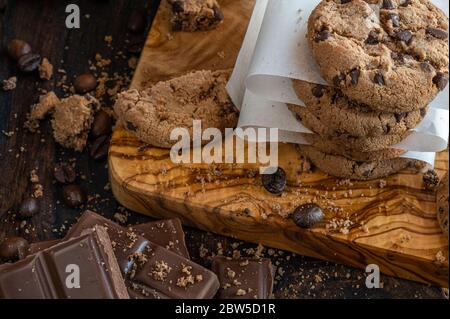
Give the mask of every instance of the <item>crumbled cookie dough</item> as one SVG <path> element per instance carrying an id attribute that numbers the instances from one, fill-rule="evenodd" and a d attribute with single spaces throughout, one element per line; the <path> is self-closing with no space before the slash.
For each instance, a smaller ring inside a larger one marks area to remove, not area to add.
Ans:
<path id="1" fill-rule="evenodd" d="M 45 80 L 49 80 L 52 78 L 53 74 L 53 66 L 49 61 L 47 58 L 43 58 L 43 59 L 40 66 L 39 67 L 39 75 L 41 79 Z"/>
<path id="2" fill-rule="evenodd" d="M 58 143 L 67 148 L 72 148 L 77 151 L 82 151 L 86 144 L 90 128 L 93 122 L 95 112 L 99 109 L 99 102 L 93 97 L 89 95 L 82 96 L 78 95 L 74 95 L 67 98 L 63 99 L 55 109 L 53 114 L 53 118 L 51 122 L 53 129 L 54 138 Z"/>
<path id="3" fill-rule="evenodd" d="M 3 90 L 6 91 L 11 91 L 15 89 L 17 84 L 17 77 L 13 76 L 15 77 L 10 77 L 9 79 L 3 80 L 2 85 Z"/>
<path id="4" fill-rule="evenodd" d="M 52 91 L 40 96 L 39 101 L 36 105 L 31 106 L 31 110 L 29 114 L 27 114 L 27 121 L 25 122 L 25 126 L 30 132 L 34 132 L 38 129 L 39 125 L 39 120 L 44 119 L 46 115 L 52 111 L 60 102 L 60 100 L 53 91 Z"/>

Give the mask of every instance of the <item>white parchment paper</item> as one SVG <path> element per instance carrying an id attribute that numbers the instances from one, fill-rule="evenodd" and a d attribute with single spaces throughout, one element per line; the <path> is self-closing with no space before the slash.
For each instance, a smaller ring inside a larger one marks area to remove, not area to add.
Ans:
<path id="1" fill-rule="evenodd" d="M 304 105 L 302 101 L 298 99 L 292 87 L 292 78 L 313 83 L 326 84 L 319 72 L 316 64 L 310 52 L 306 37 L 306 30 L 308 18 L 311 12 L 321 0 L 257 0 L 253 14 L 233 73 L 227 86 L 228 92 L 233 101 L 241 110 L 238 127 L 256 127 L 279 128 L 279 138 L 281 142 L 286 142 L 302 144 L 306 143 L 300 134 L 313 133 L 302 125 L 287 107 L 286 103 Z M 449 86 L 430 103 L 430 110 L 424 120 L 405 140 L 394 147 L 410 151 L 403 156 L 423 160 L 430 163 L 434 163 L 435 152 L 443 150 L 447 147 L 449 128 Z M 448 16 L 449 4 L 447 0 L 433 0 Z"/>

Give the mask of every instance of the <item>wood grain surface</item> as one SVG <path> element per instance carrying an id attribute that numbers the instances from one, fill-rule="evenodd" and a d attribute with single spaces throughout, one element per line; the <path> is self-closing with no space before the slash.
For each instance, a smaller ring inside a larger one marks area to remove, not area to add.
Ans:
<path id="1" fill-rule="evenodd" d="M 129 209 L 158 218 L 177 217 L 186 225 L 224 235 L 360 268 L 373 263 L 378 265 L 383 273 L 408 279 L 448 287 L 448 241 L 442 234 L 436 220 L 434 192 L 425 190 L 421 174 L 405 171 L 381 181 L 344 183 L 318 171 L 308 172 L 301 169 L 307 166 L 294 145 L 280 145 L 280 165 L 288 172 L 288 189 L 282 196 L 272 196 L 262 188 L 256 165 L 176 165 L 171 162 L 168 151 L 149 147 L 141 143 L 132 135 L 118 127 L 113 136 L 109 159 L 109 167 L 112 190 L 117 200 Z M 241 1 L 223 0 L 222 5 L 225 10 L 225 21 L 217 30 L 192 34 L 170 32 L 167 5 L 160 7 L 133 80 L 132 87 L 141 88 L 158 81 L 167 79 L 194 69 L 221 69 L 233 66 L 239 50 L 251 12 L 253 1 Z M 326 210 L 326 219 L 312 230 L 304 230 L 297 227 L 289 217 L 295 207 L 306 202 L 317 202 Z M 448 169 L 448 152 L 437 155 L 436 170 L 440 176 Z M 436 254 L 443 254 L 447 261 L 443 263 L 437 261 Z M 348 227 L 336 226 L 347 221 Z"/>

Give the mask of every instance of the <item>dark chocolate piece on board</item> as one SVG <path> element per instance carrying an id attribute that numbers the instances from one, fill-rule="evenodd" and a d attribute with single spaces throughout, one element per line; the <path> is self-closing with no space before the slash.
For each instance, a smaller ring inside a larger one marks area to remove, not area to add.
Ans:
<path id="1" fill-rule="evenodd" d="M 117 263 L 109 237 L 105 228 L 99 226 L 83 232 L 77 237 L 59 243 L 38 253 L 13 264 L 6 264 L 0 265 L 0 298 L 23 299 L 124 299 L 128 299 L 129 297 L 120 269 Z"/>
<path id="2" fill-rule="evenodd" d="M 217 256 L 212 258 L 212 270 L 216 273 L 219 278 L 220 284 L 220 289 L 217 295 L 218 299 L 268 299 L 272 297 L 274 272 L 270 259 L 263 258 L 259 259 L 244 258 L 238 259 L 233 259 L 225 257 Z"/>

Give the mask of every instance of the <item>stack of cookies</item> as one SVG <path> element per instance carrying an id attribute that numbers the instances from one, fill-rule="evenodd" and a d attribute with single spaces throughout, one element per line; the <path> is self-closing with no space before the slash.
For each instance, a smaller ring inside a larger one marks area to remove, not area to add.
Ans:
<path id="1" fill-rule="evenodd" d="M 313 10 L 308 23 L 308 39 L 313 55 L 328 86 L 313 84 L 294 80 L 294 88 L 299 98 L 305 103 L 306 107 L 290 105 L 291 110 L 296 114 L 303 124 L 315 133 L 305 136 L 310 144 L 300 146 L 301 152 L 319 168 L 329 174 L 337 177 L 364 180 L 384 177 L 416 164 L 413 160 L 400 157 L 405 151 L 391 147 L 405 139 L 427 114 L 429 103 L 447 86 L 449 70 L 448 19 L 444 13 L 428 0 L 324 0 Z"/>

